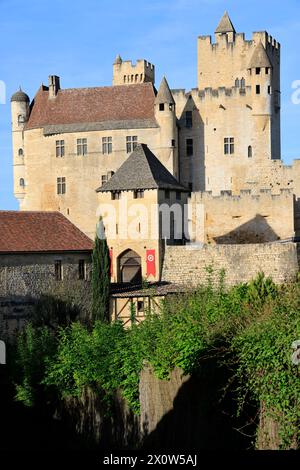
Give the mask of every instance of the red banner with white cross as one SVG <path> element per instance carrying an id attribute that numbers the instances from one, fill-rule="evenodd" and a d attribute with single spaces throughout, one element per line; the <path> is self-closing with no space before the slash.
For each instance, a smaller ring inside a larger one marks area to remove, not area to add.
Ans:
<path id="1" fill-rule="evenodd" d="M 155 278 L 156 272 L 155 251 L 155 250 L 147 250 L 146 253 L 146 257 L 147 273 L 147 277 L 151 275 L 153 275 Z"/>

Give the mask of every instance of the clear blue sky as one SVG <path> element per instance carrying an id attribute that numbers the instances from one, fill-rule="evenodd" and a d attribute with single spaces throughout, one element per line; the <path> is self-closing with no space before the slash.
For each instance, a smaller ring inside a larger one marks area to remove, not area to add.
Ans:
<path id="1" fill-rule="evenodd" d="M 233 0 L 122 0 L 51 0 L 46 2 L 31 0 L 0 0 L 0 33 L 1 55 L 0 80 L 5 81 L 7 88 L 6 105 L 0 104 L 0 209 L 17 209 L 17 202 L 13 198 L 10 101 L 10 96 L 20 85 L 32 98 L 42 82 L 47 83 L 48 74 L 60 75 L 63 88 L 111 85 L 112 65 L 117 52 L 125 59 L 145 58 L 156 65 L 156 85 L 166 75 L 171 88 L 191 88 L 196 86 L 196 47 L 198 35 L 212 34 L 223 13 L 227 9 L 237 31 L 244 32 L 250 40 L 252 31 L 266 30 L 280 42 L 282 47 L 282 155 L 286 163 L 300 157 L 300 106 L 291 103 L 292 90 L 291 85 L 294 80 L 300 80 L 300 0 L 253 0 L 249 1 Z"/>

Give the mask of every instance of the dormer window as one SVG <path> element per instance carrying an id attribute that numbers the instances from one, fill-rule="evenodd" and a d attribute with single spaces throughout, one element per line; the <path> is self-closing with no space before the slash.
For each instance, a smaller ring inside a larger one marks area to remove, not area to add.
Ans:
<path id="1" fill-rule="evenodd" d="M 159 111 L 164 111 L 165 107 L 164 103 L 160 103 L 159 106 Z"/>

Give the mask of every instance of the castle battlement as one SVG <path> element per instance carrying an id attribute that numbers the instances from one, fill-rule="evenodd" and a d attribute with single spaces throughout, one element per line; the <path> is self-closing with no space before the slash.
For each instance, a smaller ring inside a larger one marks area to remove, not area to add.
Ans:
<path id="1" fill-rule="evenodd" d="M 198 36 L 198 40 L 207 45 L 210 45 L 213 50 L 225 44 L 229 47 L 239 46 L 243 45 L 251 47 L 258 42 L 261 41 L 266 44 L 270 45 L 274 48 L 280 50 L 280 43 L 273 38 L 267 31 L 256 31 L 252 33 L 252 38 L 247 40 L 244 33 L 236 33 L 231 41 L 227 34 L 217 36 L 214 42 L 211 35 L 202 35 Z"/>
<path id="2" fill-rule="evenodd" d="M 113 85 L 126 85 L 146 82 L 150 82 L 154 83 L 155 79 L 155 66 L 147 60 L 143 59 L 138 59 L 135 64 L 132 60 L 123 61 L 120 56 L 117 56 L 113 66 Z"/>
<path id="3" fill-rule="evenodd" d="M 267 188 L 268 189 L 261 188 L 258 194 L 250 189 L 248 190 L 241 190 L 239 194 L 232 194 L 232 191 L 220 191 L 220 194 L 217 195 L 212 193 L 212 191 L 198 191 L 192 193 L 190 199 L 191 203 L 196 203 L 198 202 L 203 203 L 211 201 L 227 202 L 248 202 L 255 201 L 259 202 L 264 201 L 264 202 L 274 200 L 284 199 L 286 198 L 290 199 L 293 194 L 292 189 L 288 188 L 281 188 L 279 194 L 272 194 L 271 189 Z"/>

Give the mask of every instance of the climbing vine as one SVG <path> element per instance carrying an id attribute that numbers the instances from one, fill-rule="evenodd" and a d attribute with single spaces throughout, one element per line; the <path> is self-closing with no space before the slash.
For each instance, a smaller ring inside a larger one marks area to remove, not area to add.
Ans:
<path id="1" fill-rule="evenodd" d="M 269 413 L 280 425 L 282 448 L 288 448 L 299 441 L 300 408 L 299 404 L 300 390 L 299 367 L 291 363 L 291 343 L 300 338 L 300 283 L 277 287 L 272 281 L 261 274 L 252 282 L 225 289 L 224 284 L 224 273 L 220 273 L 218 287 L 210 280 L 207 285 L 187 294 L 173 297 L 162 302 L 160 312 L 148 314 L 141 324 L 134 323 L 131 329 L 125 329 L 120 322 L 110 323 L 96 322 L 92 331 L 79 323 L 72 323 L 69 327 L 59 329 L 54 336 L 45 328 L 36 332 L 30 324 L 19 337 L 16 361 L 19 372 L 17 386 L 17 399 L 31 405 L 40 386 L 44 391 L 55 390 L 58 397 L 79 396 L 87 385 L 104 391 L 108 399 L 119 388 L 133 411 L 139 413 L 139 375 L 145 363 L 150 364 L 158 378 L 166 379 L 175 367 L 179 367 L 187 374 L 198 370 L 207 355 L 218 355 L 230 369 L 235 386 L 239 413 L 246 400 L 253 399 L 259 404 L 263 403 Z M 30 360 L 37 353 L 39 359 Z M 212 280 L 212 267 L 209 271 Z"/>

